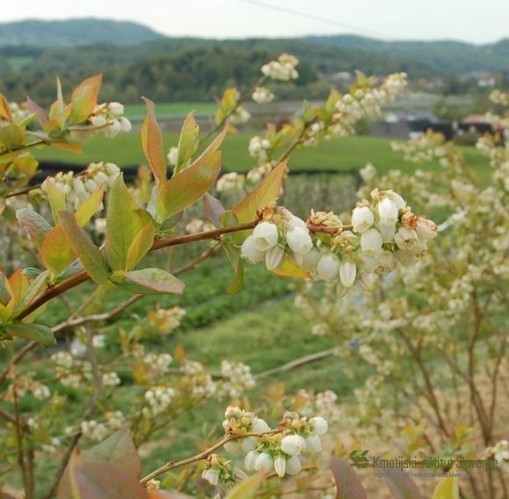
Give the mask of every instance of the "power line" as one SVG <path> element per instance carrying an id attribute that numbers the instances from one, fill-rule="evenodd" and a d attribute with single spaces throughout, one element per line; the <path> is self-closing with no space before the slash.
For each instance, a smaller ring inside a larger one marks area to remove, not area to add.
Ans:
<path id="1" fill-rule="evenodd" d="M 318 16 L 304 12 L 275 5 L 259 0 L 237 0 L 237 1 L 259 6 L 264 8 L 281 12 L 305 18 L 319 21 L 334 26 L 353 30 L 357 32 L 362 32 L 379 37 L 390 38 L 388 35 L 375 31 L 363 28 L 355 25 L 344 23 L 328 18 Z"/>

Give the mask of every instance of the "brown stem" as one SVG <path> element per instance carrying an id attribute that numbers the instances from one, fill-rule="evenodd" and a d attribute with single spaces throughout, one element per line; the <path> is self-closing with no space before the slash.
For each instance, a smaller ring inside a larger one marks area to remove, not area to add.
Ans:
<path id="1" fill-rule="evenodd" d="M 6 367 L 2 373 L 0 377 L 0 386 L 1 386 L 9 374 L 10 371 L 21 359 L 39 344 L 34 341 L 28 343 L 11 358 Z"/>
<path id="2" fill-rule="evenodd" d="M 18 452 L 18 464 L 20 468 L 22 476 L 24 490 L 26 499 L 32 499 L 34 495 L 34 484 L 31 478 L 31 474 L 28 469 L 23 446 L 24 445 L 23 438 L 23 426 L 19 410 L 17 392 L 15 384 L 13 387 L 13 403 L 15 415 L 15 425 L 17 442 Z"/>

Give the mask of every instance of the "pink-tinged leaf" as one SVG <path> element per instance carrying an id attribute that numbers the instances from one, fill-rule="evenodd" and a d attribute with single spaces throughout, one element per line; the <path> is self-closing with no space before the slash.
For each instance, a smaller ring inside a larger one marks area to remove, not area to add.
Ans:
<path id="1" fill-rule="evenodd" d="M 167 167 L 161 131 L 156 118 L 154 108 L 154 103 L 150 100 L 143 97 L 145 103 L 147 108 L 147 114 L 141 129 L 141 141 L 143 150 L 151 169 L 158 187 L 160 187 L 167 179 Z"/>
<path id="2" fill-rule="evenodd" d="M 177 160 L 174 171 L 174 175 L 183 170 L 188 164 L 197 148 L 197 141 L 199 132 L 199 128 L 194 117 L 194 111 L 189 113 L 183 123 L 179 138 Z"/>
<path id="3" fill-rule="evenodd" d="M 40 249 L 40 254 L 46 269 L 50 270 L 53 276 L 57 276 L 77 258 L 77 255 L 73 248 L 69 243 L 62 224 L 58 223 L 45 238 Z"/>
<path id="4" fill-rule="evenodd" d="M 81 123 L 87 120 L 94 110 L 97 104 L 98 96 L 102 81 L 102 75 L 100 74 L 87 79 L 82 82 L 73 90 L 71 100 L 71 108 L 69 117 L 69 121 L 74 124 Z"/>
<path id="5" fill-rule="evenodd" d="M 13 323 L 6 326 L 7 332 L 13 336 L 22 338 L 39 343 L 45 347 L 50 347 L 56 345 L 56 340 L 50 327 L 38 324 L 31 324 Z"/>
<path id="6" fill-rule="evenodd" d="M 33 242 L 38 249 L 40 249 L 44 240 L 48 233 L 52 230 L 52 226 L 40 215 L 36 212 L 27 208 L 23 208 L 16 211 L 16 217 L 19 222 L 29 234 Z"/>
<path id="7" fill-rule="evenodd" d="M 82 202 L 77 210 L 76 215 L 76 220 L 79 226 L 81 227 L 85 226 L 88 222 L 99 210 L 101 206 L 103 200 L 104 192 L 104 187 L 102 184 L 98 189 L 93 192 L 89 197 Z"/>
<path id="8" fill-rule="evenodd" d="M 100 443 L 80 453 L 81 459 L 85 462 L 98 462 L 110 464 L 125 471 L 130 476 L 139 479 L 141 475 L 141 463 L 129 429 L 124 428 L 117 431 Z"/>
<path id="9" fill-rule="evenodd" d="M 248 478 L 238 485 L 233 488 L 228 494 L 225 499 L 254 499 L 264 479 L 264 476 L 261 472 Z"/>
<path id="10" fill-rule="evenodd" d="M 432 499 L 459 499 L 459 484 L 457 476 L 449 476 L 451 477 L 446 477 L 441 480 L 433 492 Z M 449 472 L 454 473 L 458 470 L 454 466 Z"/>
<path id="11" fill-rule="evenodd" d="M 113 270 L 128 270 L 127 258 L 131 245 L 139 233 L 152 219 L 148 212 L 138 207 L 136 202 L 125 185 L 122 175 L 119 175 L 114 182 L 110 190 L 107 210 L 106 223 L 106 239 L 105 252 L 108 263 Z"/>
<path id="12" fill-rule="evenodd" d="M 154 224 L 151 220 L 136 236 L 128 250 L 126 261 L 126 267 L 130 269 L 134 268 L 139 261 L 150 251 L 156 234 L 156 229 Z"/>
<path id="13" fill-rule="evenodd" d="M 309 272 L 303 270 L 295 264 L 295 262 L 287 255 L 286 255 L 281 265 L 272 271 L 275 274 L 281 277 L 288 277 L 306 279 L 312 278 Z"/>
<path id="14" fill-rule="evenodd" d="M 414 481 L 410 477 L 406 471 L 402 470 L 397 470 L 397 474 L 393 474 L 391 473 L 384 475 L 383 480 L 386 485 L 395 499 L 422 499 L 422 496 Z"/>
<path id="15" fill-rule="evenodd" d="M 149 499 L 148 491 L 141 485 L 135 477 L 131 476 L 123 470 L 112 465 L 100 462 L 81 462 L 75 460 L 69 464 L 65 475 L 59 485 L 57 499 Z"/>
<path id="16" fill-rule="evenodd" d="M 0 92 L 0 117 L 8 121 L 12 121 L 12 117 L 10 112 L 9 103 L 5 98 Z"/>
<path id="17" fill-rule="evenodd" d="M 224 207 L 220 201 L 213 196 L 208 193 L 206 193 L 204 197 L 204 208 L 205 218 L 209 220 L 217 228 L 221 227 L 220 217 L 226 211 Z"/>
<path id="18" fill-rule="evenodd" d="M 331 456 L 330 466 L 336 485 L 336 499 L 367 499 L 367 493 L 350 464 L 336 456 Z"/>
<path id="19" fill-rule="evenodd" d="M 48 117 L 46 111 L 41 107 L 34 101 L 29 97 L 27 97 L 27 107 L 29 112 L 35 115 L 38 121 L 42 128 L 45 128 L 48 122 Z"/>
<path id="20" fill-rule="evenodd" d="M 128 272 L 124 272 L 120 278 L 113 278 L 112 282 L 122 288 L 132 293 L 139 294 L 182 294 L 185 288 L 185 284 L 173 275 L 161 269 L 153 268 L 147 268 L 145 269 Z"/>
<path id="21" fill-rule="evenodd" d="M 79 258 L 85 269 L 95 283 L 101 284 L 107 281 L 110 275 L 110 271 L 98 247 L 93 242 L 87 232 L 79 226 L 73 213 L 66 212 L 61 212 L 60 215 L 62 222 L 63 228 L 69 244 L 75 253 Z"/>
<path id="22" fill-rule="evenodd" d="M 280 163 L 258 184 L 256 188 L 252 191 L 232 209 L 233 213 L 237 216 L 239 223 L 243 223 L 252 221 L 256 219 L 257 212 L 266 208 L 274 206 L 280 194 L 283 180 L 287 165 L 287 161 Z"/>
<path id="23" fill-rule="evenodd" d="M 221 152 L 217 151 L 200 161 L 195 162 L 194 164 L 172 178 L 164 184 L 160 190 L 160 196 L 157 202 L 157 209 L 158 217 L 161 222 L 172 216 L 193 204 L 212 188 L 215 183 L 220 171 L 221 165 Z"/>

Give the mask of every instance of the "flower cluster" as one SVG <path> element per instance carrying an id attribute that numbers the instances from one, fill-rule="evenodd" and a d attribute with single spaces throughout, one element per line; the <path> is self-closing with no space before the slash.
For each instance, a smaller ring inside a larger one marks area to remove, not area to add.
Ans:
<path id="1" fill-rule="evenodd" d="M 185 225 L 185 232 L 189 234 L 194 234 L 215 229 L 214 225 L 210 222 L 205 220 L 197 219 L 193 219 Z"/>
<path id="2" fill-rule="evenodd" d="M 187 360 L 183 364 L 182 369 L 186 377 L 185 377 L 189 387 L 187 391 L 191 393 L 192 396 L 199 398 L 207 398 L 216 394 L 217 390 L 217 385 L 213 380 L 211 375 L 207 373 L 204 367 L 200 362 Z"/>
<path id="3" fill-rule="evenodd" d="M 120 172 L 119 167 L 112 163 L 99 162 L 101 163 L 90 163 L 86 169 L 78 175 L 74 175 L 72 171 L 65 173 L 60 172 L 54 177 L 49 177 L 42 183 L 41 188 L 44 193 L 47 193 L 48 186 L 48 182 L 53 182 L 57 189 L 66 194 L 66 200 L 69 205 L 75 209 L 102 185 L 106 187 L 110 187 Z"/>
<path id="4" fill-rule="evenodd" d="M 494 103 L 505 107 L 509 107 L 509 92 L 501 92 L 500 90 L 496 89 L 490 93 L 489 99 Z"/>
<path id="5" fill-rule="evenodd" d="M 335 410 L 338 397 L 333 391 L 329 390 L 315 394 L 305 389 L 301 389 L 297 394 L 296 399 L 296 403 L 299 407 L 298 412 L 305 416 L 311 417 L 312 414 L 322 414 L 330 418 L 333 414 Z"/>
<path id="6" fill-rule="evenodd" d="M 274 60 L 262 66 L 261 71 L 264 75 L 275 80 L 287 81 L 298 78 L 298 71 L 295 69 L 299 62 L 297 58 L 288 54 L 284 53 L 279 56 L 278 60 Z"/>
<path id="7" fill-rule="evenodd" d="M 251 373 L 251 368 L 248 366 L 240 362 L 231 362 L 224 359 L 221 363 L 221 369 L 222 383 L 220 387 L 219 394 L 221 396 L 227 396 L 232 399 L 239 398 L 245 391 L 254 387 L 255 385 L 255 381 Z"/>
<path id="8" fill-rule="evenodd" d="M 437 235 L 437 227 L 431 220 L 414 214 L 400 195 L 392 191 L 380 191 L 376 189 L 371 192 L 372 201 L 362 200 L 352 212 L 350 227 L 344 227 L 338 216 L 331 212 L 312 212 L 306 223 L 283 208 L 258 224 L 242 244 L 241 255 L 252 263 L 264 262 L 268 270 L 276 270 L 288 255 L 297 266 L 317 278 L 337 285 L 339 294 L 344 295 L 357 281 L 364 289 L 371 290 L 377 277 L 393 271 L 397 260 L 406 266 L 415 262 L 427 252 L 427 243 Z"/>
<path id="9" fill-rule="evenodd" d="M 24 373 L 22 374 L 18 373 L 16 369 L 13 369 L 9 375 L 9 379 L 13 381 L 2 395 L 3 400 L 11 402 L 16 398 L 20 399 L 30 392 L 38 400 L 44 400 L 50 397 L 51 393 L 48 387 L 39 381 L 34 380 L 34 373 L 30 372 Z"/>
<path id="10" fill-rule="evenodd" d="M 205 461 L 205 468 L 202 473 L 201 477 L 206 480 L 212 485 L 216 486 L 220 483 L 227 487 L 233 485 L 235 482 L 234 472 L 230 461 L 217 454 L 210 454 Z"/>
<path id="11" fill-rule="evenodd" d="M 93 129 L 86 128 L 72 129 L 71 134 L 71 138 L 78 140 L 86 140 L 94 132 L 100 132 L 109 138 L 113 138 L 122 132 L 127 133 L 132 130 L 132 126 L 130 122 L 124 115 L 124 106 L 118 102 L 112 102 L 108 103 L 103 103 L 96 106 L 93 113 L 88 120 Z"/>
<path id="12" fill-rule="evenodd" d="M 268 434 L 260 438 L 255 448 L 247 453 L 244 464 L 247 471 L 261 471 L 268 473 L 274 471 L 280 478 L 286 474 L 295 475 L 301 470 L 306 457 L 320 452 L 322 448 L 320 437 L 328 431 L 328 425 L 325 419 L 321 417 L 313 417 L 309 419 L 301 416 L 294 412 L 286 414 L 279 426 L 279 432 L 272 434 Z"/>
<path id="13" fill-rule="evenodd" d="M 251 114 L 244 108 L 241 106 L 237 106 L 229 117 L 229 120 L 231 124 L 238 125 L 246 123 L 251 118 Z"/>
<path id="14" fill-rule="evenodd" d="M 252 98 L 256 103 L 263 104 L 271 102 L 274 98 L 274 94 L 268 89 L 265 87 L 256 87 L 252 95 Z"/>
<path id="15" fill-rule="evenodd" d="M 509 470 L 509 440 L 501 440 L 493 446 L 486 449 L 486 453 L 488 457 L 495 459 L 498 467 Z"/>
<path id="16" fill-rule="evenodd" d="M 159 308 L 155 310 L 151 310 L 147 315 L 147 318 L 152 329 L 159 333 L 168 334 L 178 328 L 186 313 L 185 309 L 177 306 L 167 309 Z"/>
<path id="17" fill-rule="evenodd" d="M 175 395 L 175 391 L 171 387 L 161 386 L 157 386 L 145 391 L 144 398 L 147 405 L 142 410 L 142 414 L 146 417 L 154 417 L 166 411 L 170 405 Z"/>
<path id="18" fill-rule="evenodd" d="M 125 419 L 123 413 L 119 411 L 113 411 L 104 413 L 104 421 L 91 420 L 83 421 L 80 425 L 80 430 L 84 437 L 94 441 L 100 441 L 107 437 L 110 433 L 119 429 L 125 425 Z M 68 428 L 68 433 L 72 434 L 75 431 L 71 428 Z"/>
<path id="19" fill-rule="evenodd" d="M 75 358 L 68 352 L 61 351 L 51 355 L 51 360 L 56 364 L 55 371 L 59 380 L 62 385 L 76 389 L 78 389 L 91 382 L 93 378 L 92 367 L 89 362 L 80 360 Z"/>
<path id="20" fill-rule="evenodd" d="M 226 193 L 231 192 L 235 193 L 243 190 L 245 180 L 245 176 L 241 174 L 234 172 L 230 172 L 222 175 L 218 180 L 216 184 L 216 188 L 218 192 L 222 192 Z"/>

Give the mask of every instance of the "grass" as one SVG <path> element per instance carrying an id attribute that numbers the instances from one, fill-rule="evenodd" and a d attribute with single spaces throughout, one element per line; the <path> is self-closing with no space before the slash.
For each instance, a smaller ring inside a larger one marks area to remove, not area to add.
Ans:
<path id="1" fill-rule="evenodd" d="M 359 169 L 369 162 L 373 163 L 382 174 L 392 169 L 400 169 L 409 174 L 417 169 L 440 168 L 436 163 L 415 164 L 404 161 L 400 153 L 391 151 L 389 139 L 377 137 L 357 136 L 356 137 L 336 138 L 324 142 L 317 147 L 300 148 L 294 152 L 289 162 L 291 169 L 323 169 L 340 170 Z M 138 133 L 122 134 L 113 140 L 98 136 L 83 145 L 83 152 L 79 154 L 53 149 L 35 150 L 34 155 L 41 160 L 55 160 L 83 166 L 90 162 L 109 161 L 124 167 L 138 165 L 146 162 L 142 151 Z M 244 132 L 228 136 L 223 145 L 223 165 L 226 170 L 247 171 L 255 165 L 255 161 L 249 157 L 247 150 L 250 138 L 257 132 Z M 480 175 L 485 176 L 489 168 L 487 160 L 476 148 L 461 148 L 467 161 Z M 178 135 L 174 133 L 166 133 L 164 137 L 166 150 L 178 143 Z"/>
<path id="2" fill-rule="evenodd" d="M 216 104 L 212 102 L 196 102 L 192 103 L 177 102 L 173 103 L 157 104 L 157 113 L 159 117 L 184 117 L 192 110 L 196 111 L 196 116 L 214 114 L 217 108 Z M 146 106 L 142 104 L 125 105 L 125 114 L 127 118 L 134 120 L 139 120 L 144 118 L 146 114 Z"/>

